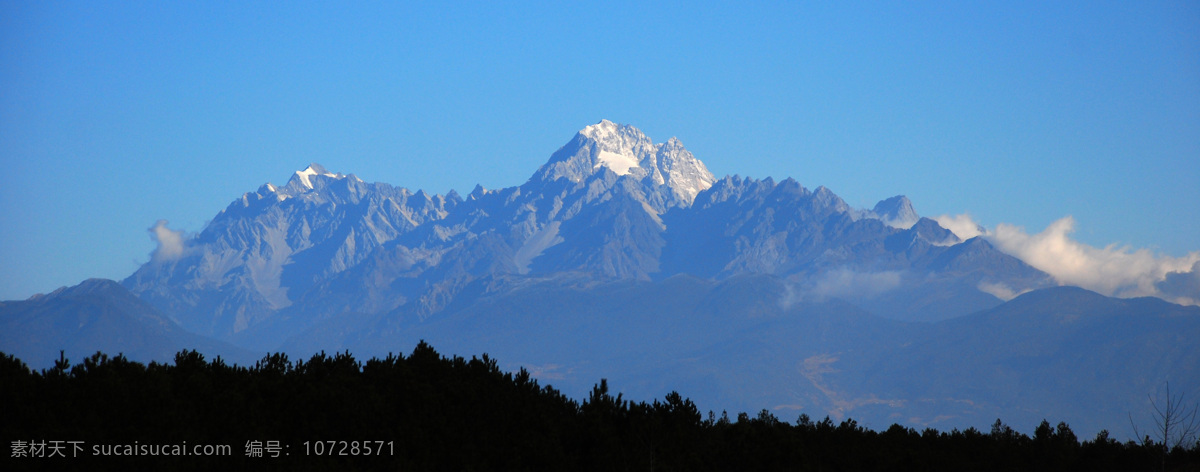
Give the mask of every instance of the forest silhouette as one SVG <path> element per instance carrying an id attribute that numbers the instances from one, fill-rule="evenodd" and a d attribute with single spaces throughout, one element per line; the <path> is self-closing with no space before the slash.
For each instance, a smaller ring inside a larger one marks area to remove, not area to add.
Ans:
<path id="1" fill-rule="evenodd" d="M 1165 452 L 1154 440 L 1118 442 L 1105 431 L 1081 442 L 1065 423 L 1041 422 L 1030 437 L 997 420 L 986 433 L 974 428 L 945 432 L 894 425 L 880 432 L 866 428 L 853 421 L 814 420 L 803 413 L 793 422 L 781 420 L 766 410 L 752 414 L 701 413 L 693 402 L 674 392 L 651 402 L 634 402 L 613 394 L 603 378 L 581 402 L 540 383 L 525 370 L 505 373 L 491 357 L 445 357 L 422 341 L 409 356 L 395 355 L 360 362 L 347 352 L 292 361 L 284 354 L 270 354 L 252 366 L 235 366 L 190 350 L 176 354 L 173 364 L 136 362 L 99 352 L 74 365 L 61 357 L 52 368 L 34 372 L 12 355 L 0 354 L 0 435 L 9 447 L 0 464 L 4 470 L 118 469 L 147 468 L 226 470 L 274 468 L 301 470 L 825 470 L 1090 470 L 1200 470 L 1200 442 Z M 229 444 L 232 454 L 223 457 L 146 455 L 117 457 L 91 454 L 99 445 Z M 40 441 L 75 441 L 84 449 L 74 457 L 17 457 L 16 449 Z M 277 445 L 265 454 L 248 455 L 254 446 Z"/>

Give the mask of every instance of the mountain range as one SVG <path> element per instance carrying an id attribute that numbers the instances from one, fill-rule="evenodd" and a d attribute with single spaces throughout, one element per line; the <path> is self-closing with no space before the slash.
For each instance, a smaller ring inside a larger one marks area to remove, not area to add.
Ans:
<path id="1" fill-rule="evenodd" d="M 1200 310 L 1153 299 L 1117 299 L 1058 284 L 1052 277 L 993 247 L 984 237 L 962 240 L 932 219 L 920 217 L 904 195 L 885 199 L 870 209 L 853 208 L 824 186 L 810 190 L 796 181 L 715 176 L 675 138 L 656 144 L 636 128 L 605 121 L 584 128 L 519 186 L 440 195 L 375 183 L 312 164 L 279 186 L 269 183 L 236 199 L 179 247 L 157 250 L 150 260 L 122 282 L 93 280 L 43 296 L 0 304 L 0 348 L 36 365 L 50 364 L 60 348 L 78 357 L 98 350 L 163 361 L 180 348 L 194 348 L 244 363 L 280 349 L 296 356 L 347 349 L 362 357 L 408 350 L 423 338 L 443 352 L 466 355 L 486 352 L 579 398 L 602 377 L 631 397 L 650 399 L 677 389 L 705 409 L 851 418 L 880 429 L 895 422 L 917 426 L 982 427 L 997 419 L 1030 427 L 1042 418 L 1069 421 L 1076 431 L 1123 430 L 1168 380 L 1177 391 L 1200 392 L 1200 332 Z"/>

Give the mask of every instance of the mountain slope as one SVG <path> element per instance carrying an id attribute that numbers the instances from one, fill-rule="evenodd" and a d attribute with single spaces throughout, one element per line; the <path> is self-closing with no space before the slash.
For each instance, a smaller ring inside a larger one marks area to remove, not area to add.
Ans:
<path id="1" fill-rule="evenodd" d="M 1090 432 L 1103 428 L 1125 433 L 1121 418 L 1132 413 L 1138 422 L 1149 422 L 1147 396 L 1161 391 L 1167 381 L 1178 392 L 1200 392 L 1200 344 L 1200 307 L 1183 307 L 1152 298 L 1115 299 L 1074 287 L 1056 287 L 1027 293 L 995 308 L 935 325 L 913 343 L 881 362 L 879 368 L 893 374 L 879 379 L 878 388 L 923 391 L 937 399 L 969 394 L 973 406 L 959 410 L 963 420 L 985 421 L 990 409 L 1009 412 L 1005 421 L 1029 423 L 1054 416 Z"/>
<path id="2" fill-rule="evenodd" d="M 69 358 L 77 360 L 101 351 L 110 354 L 122 353 L 131 360 L 146 362 L 153 360 L 168 361 L 182 349 L 196 349 L 211 357 L 219 355 L 231 362 L 251 362 L 257 357 L 249 351 L 187 332 L 145 302 L 135 297 L 121 285 L 111 280 L 91 279 L 72 287 L 65 287 L 47 295 L 38 296 L 25 301 L 11 301 L 0 303 L 0 351 L 18 356 L 35 368 L 48 368 L 59 358 L 60 350 Z"/>
<path id="3" fill-rule="evenodd" d="M 428 221 L 441 218 L 459 202 L 454 196 L 435 196 L 382 184 L 367 184 L 352 175 L 332 174 L 315 164 L 295 173 L 285 187 L 266 184 L 255 193 L 247 193 L 219 213 L 199 235 L 187 241 L 182 257 L 174 260 L 151 260 L 122 283 L 135 294 L 159 308 L 190 331 L 225 338 L 261 322 L 295 302 L 310 286 L 360 263 L 372 250 Z"/>
<path id="4" fill-rule="evenodd" d="M 598 378 L 605 378 L 629 398 L 654 398 L 675 390 L 685 393 L 703 409 L 753 412 L 765 408 L 787 420 L 801 413 L 854 419 L 876 429 L 897 422 L 915 427 L 982 428 L 999 418 L 1012 425 L 1029 429 L 1043 418 L 1069 422 L 1076 432 L 1091 435 L 1104 428 L 1123 438 L 1130 413 L 1142 422 L 1149 421 L 1147 398 L 1170 381 L 1175 392 L 1200 392 L 1200 349 L 1191 341 L 1200 335 L 1200 308 L 1178 306 L 1155 299 L 1121 300 L 1066 286 L 1034 291 L 990 309 L 936 323 L 915 323 L 884 319 L 841 300 L 799 301 L 788 281 L 775 275 L 747 274 L 716 281 L 681 275 L 658 281 L 620 280 L 600 283 L 584 276 L 514 277 L 474 281 L 465 288 L 456 302 L 434 317 L 365 316 L 327 321 L 290 340 L 284 349 L 299 356 L 335 343 L 362 355 L 385 355 L 424 340 L 453 352 L 484 352 L 511 361 L 510 368 L 522 366 L 571 396 L 584 397 Z"/>
<path id="5" fill-rule="evenodd" d="M 885 199 L 869 210 L 853 208 L 827 187 L 808 189 L 793 179 L 716 178 L 675 138 L 657 144 L 634 127 L 603 121 L 580 131 L 519 186 L 434 195 L 331 172 L 315 164 L 293 174 L 285 186 L 267 184 L 233 202 L 176 254 L 158 255 L 121 284 L 183 329 L 261 352 L 283 348 L 297 355 L 352 349 L 360 357 L 402 350 L 424 338 L 448 353 L 488 352 L 524 365 L 580 395 L 602 376 L 626 383 L 630 393 L 649 398 L 684 388 L 711 408 L 799 410 L 915 424 L 971 424 L 987 416 L 1055 415 L 1053 392 L 1080 392 L 1070 385 L 1119 391 L 1112 399 L 1087 396 L 1108 419 L 1158 381 L 1192 368 L 1193 351 L 1179 345 L 1171 332 L 1191 333 L 1191 317 L 1173 326 L 1163 313 L 1191 313 L 1180 307 L 1084 296 L 1051 289 L 1058 285 L 1048 275 L 995 248 L 985 237 L 963 241 L 934 220 L 921 217 L 904 195 Z M 1066 342 L 1110 360 L 1136 359 L 1140 366 L 1113 370 L 1123 376 L 1148 375 L 1125 386 L 1079 373 L 1104 367 L 1058 345 Z M 1078 306 L 1105 315 L 1067 324 L 1053 320 Z M 1027 405 L 1012 389 L 1031 392 Z M 1028 348 L 1025 358 L 1013 346 Z"/>

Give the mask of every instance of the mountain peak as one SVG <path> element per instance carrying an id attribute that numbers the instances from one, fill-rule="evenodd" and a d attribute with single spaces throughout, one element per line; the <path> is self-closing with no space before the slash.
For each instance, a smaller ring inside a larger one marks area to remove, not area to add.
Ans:
<path id="1" fill-rule="evenodd" d="M 874 216 L 885 224 L 896 228 L 907 229 L 913 226 L 920 218 L 913 207 L 911 202 L 905 195 L 899 195 L 883 200 L 877 203 L 871 212 Z"/>
<path id="2" fill-rule="evenodd" d="M 288 192 L 288 196 L 293 196 L 314 189 L 314 183 L 318 177 L 324 178 L 341 179 L 349 177 L 360 182 L 363 181 L 352 174 L 333 173 L 329 171 L 324 167 L 317 163 L 311 163 L 303 170 L 294 172 L 286 187 L 292 191 Z M 266 189 L 273 192 L 278 190 L 275 186 L 268 184 Z"/>
<path id="3" fill-rule="evenodd" d="M 600 122 L 590 125 L 579 131 L 579 134 L 595 139 L 600 139 L 604 136 L 616 134 L 622 126 L 633 128 L 633 127 L 626 125 L 619 125 L 606 119 L 602 119 Z"/>
<path id="4" fill-rule="evenodd" d="M 330 177 L 338 177 L 338 174 L 329 173 L 324 167 L 316 163 L 311 163 L 307 168 L 301 171 L 297 171 L 293 179 L 297 180 L 305 187 L 309 189 L 314 189 L 311 178 L 314 176 L 320 175 Z"/>
<path id="5" fill-rule="evenodd" d="M 643 167 L 644 156 L 654 150 L 655 146 L 647 136 L 638 129 L 629 125 L 620 125 L 605 119 L 596 124 L 586 127 L 577 134 L 594 144 L 594 162 L 592 167 L 597 173 L 601 167 L 606 167 L 618 175 L 629 175 L 633 169 Z"/>
<path id="6" fill-rule="evenodd" d="M 712 186 L 715 181 L 714 177 L 703 164 L 684 148 L 681 141 L 673 137 L 665 143 L 656 144 L 639 129 L 628 124 L 618 124 L 605 119 L 578 132 L 573 140 L 553 154 L 550 159 L 535 175 L 535 179 L 547 181 L 564 178 L 574 182 L 581 182 L 607 169 L 618 176 L 634 178 L 656 187 L 663 186 L 668 188 L 672 196 L 684 206 L 690 205 L 698 193 Z"/>

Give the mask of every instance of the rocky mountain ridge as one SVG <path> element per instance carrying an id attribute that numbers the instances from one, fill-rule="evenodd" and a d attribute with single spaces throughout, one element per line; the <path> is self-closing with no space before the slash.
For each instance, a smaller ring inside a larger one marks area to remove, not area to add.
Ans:
<path id="1" fill-rule="evenodd" d="M 900 309 L 879 314 L 904 319 L 930 319 L 963 314 L 1002 302 L 978 287 L 998 285 L 1018 291 L 1052 285 L 1047 276 L 977 240 L 976 251 L 987 252 L 964 274 L 933 270 L 949 262 L 934 262 L 962 242 L 931 220 L 921 220 L 903 195 L 883 201 L 872 210 L 855 210 L 826 187 L 810 191 L 794 180 L 753 179 L 734 176 L 718 180 L 676 138 L 657 145 L 636 128 L 605 121 L 582 129 L 523 185 L 494 190 L 477 187 L 465 199 L 456 194 L 434 195 L 379 183 L 368 184 L 352 174 L 333 173 L 316 164 L 296 173 L 282 188 L 269 183 L 235 201 L 191 241 L 179 259 L 149 262 L 122 283 L 191 331 L 261 348 L 270 346 L 253 339 L 260 332 L 297 332 L 316 322 L 349 313 L 404 313 L 424 319 L 445 308 L 468 283 L 481 278 L 582 273 L 600 279 L 662 280 L 678 273 L 720 279 L 747 273 L 775 274 L 787 278 L 805 297 L 845 296 L 867 305 L 883 294 L 923 293 L 924 300 L 902 300 Z M 974 300 L 931 316 L 927 308 L 946 300 Z M 281 320 L 302 324 L 279 331 Z M 874 307 L 897 306 L 892 299 Z"/>
<path id="2" fill-rule="evenodd" d="M 284 186 L 267 183 L 235 200 L 179 248 L 161 252 L 121 283 L 95 281 L 36 300 L 0 303 L 1 350 L 37 356 L 59 349 L 86 356 L 98 347 L 156 360 L 172 349 L 203 347 L 231 358 L 282 350 L 303 359 L 315 352 L 350 350 L 362 358 L 406 350 L 423 338 L 449 354 L 491 353 L 578 397 L 603 377 L 637 398 L 654 398 L 679 389 L 705 408 L 756 411 L 765 407 L 784 419 L 794 411 L 857 418 L 881 428 L 893 422 L 944 427 L 984 427 L 999 416 L 1010 422 L 1060 418 L 1086 429 L 1127 424 L 1127 413 L 1145 410 L 1139 402 L 1166 381 L 1185 392 L 1200 389 L 1200 353 L 1186 340 L 1200 329 L 1200 311 L 1163 302 L 1113 299 L 1056 284 L 1048 275 L 993 247 L 985 238 L 960 239 L 933 219 L 922 218 L 904 195 L 885 199 L 870 209 L 853 208 L 827 187 L 807 188 L 794 179 L 716 178 L 676 138 L 657 145 L 634 127 L 604 121 L 581 130 L 520 186 L 440 195 L 370 182 L 314 164 L 292 174 Z M 1063 404 L 1062 395 L 1089 398 L 1092 404 Z M 1107 378 L 1085 375 L 1102 368 L 1117 373 Z"/>

